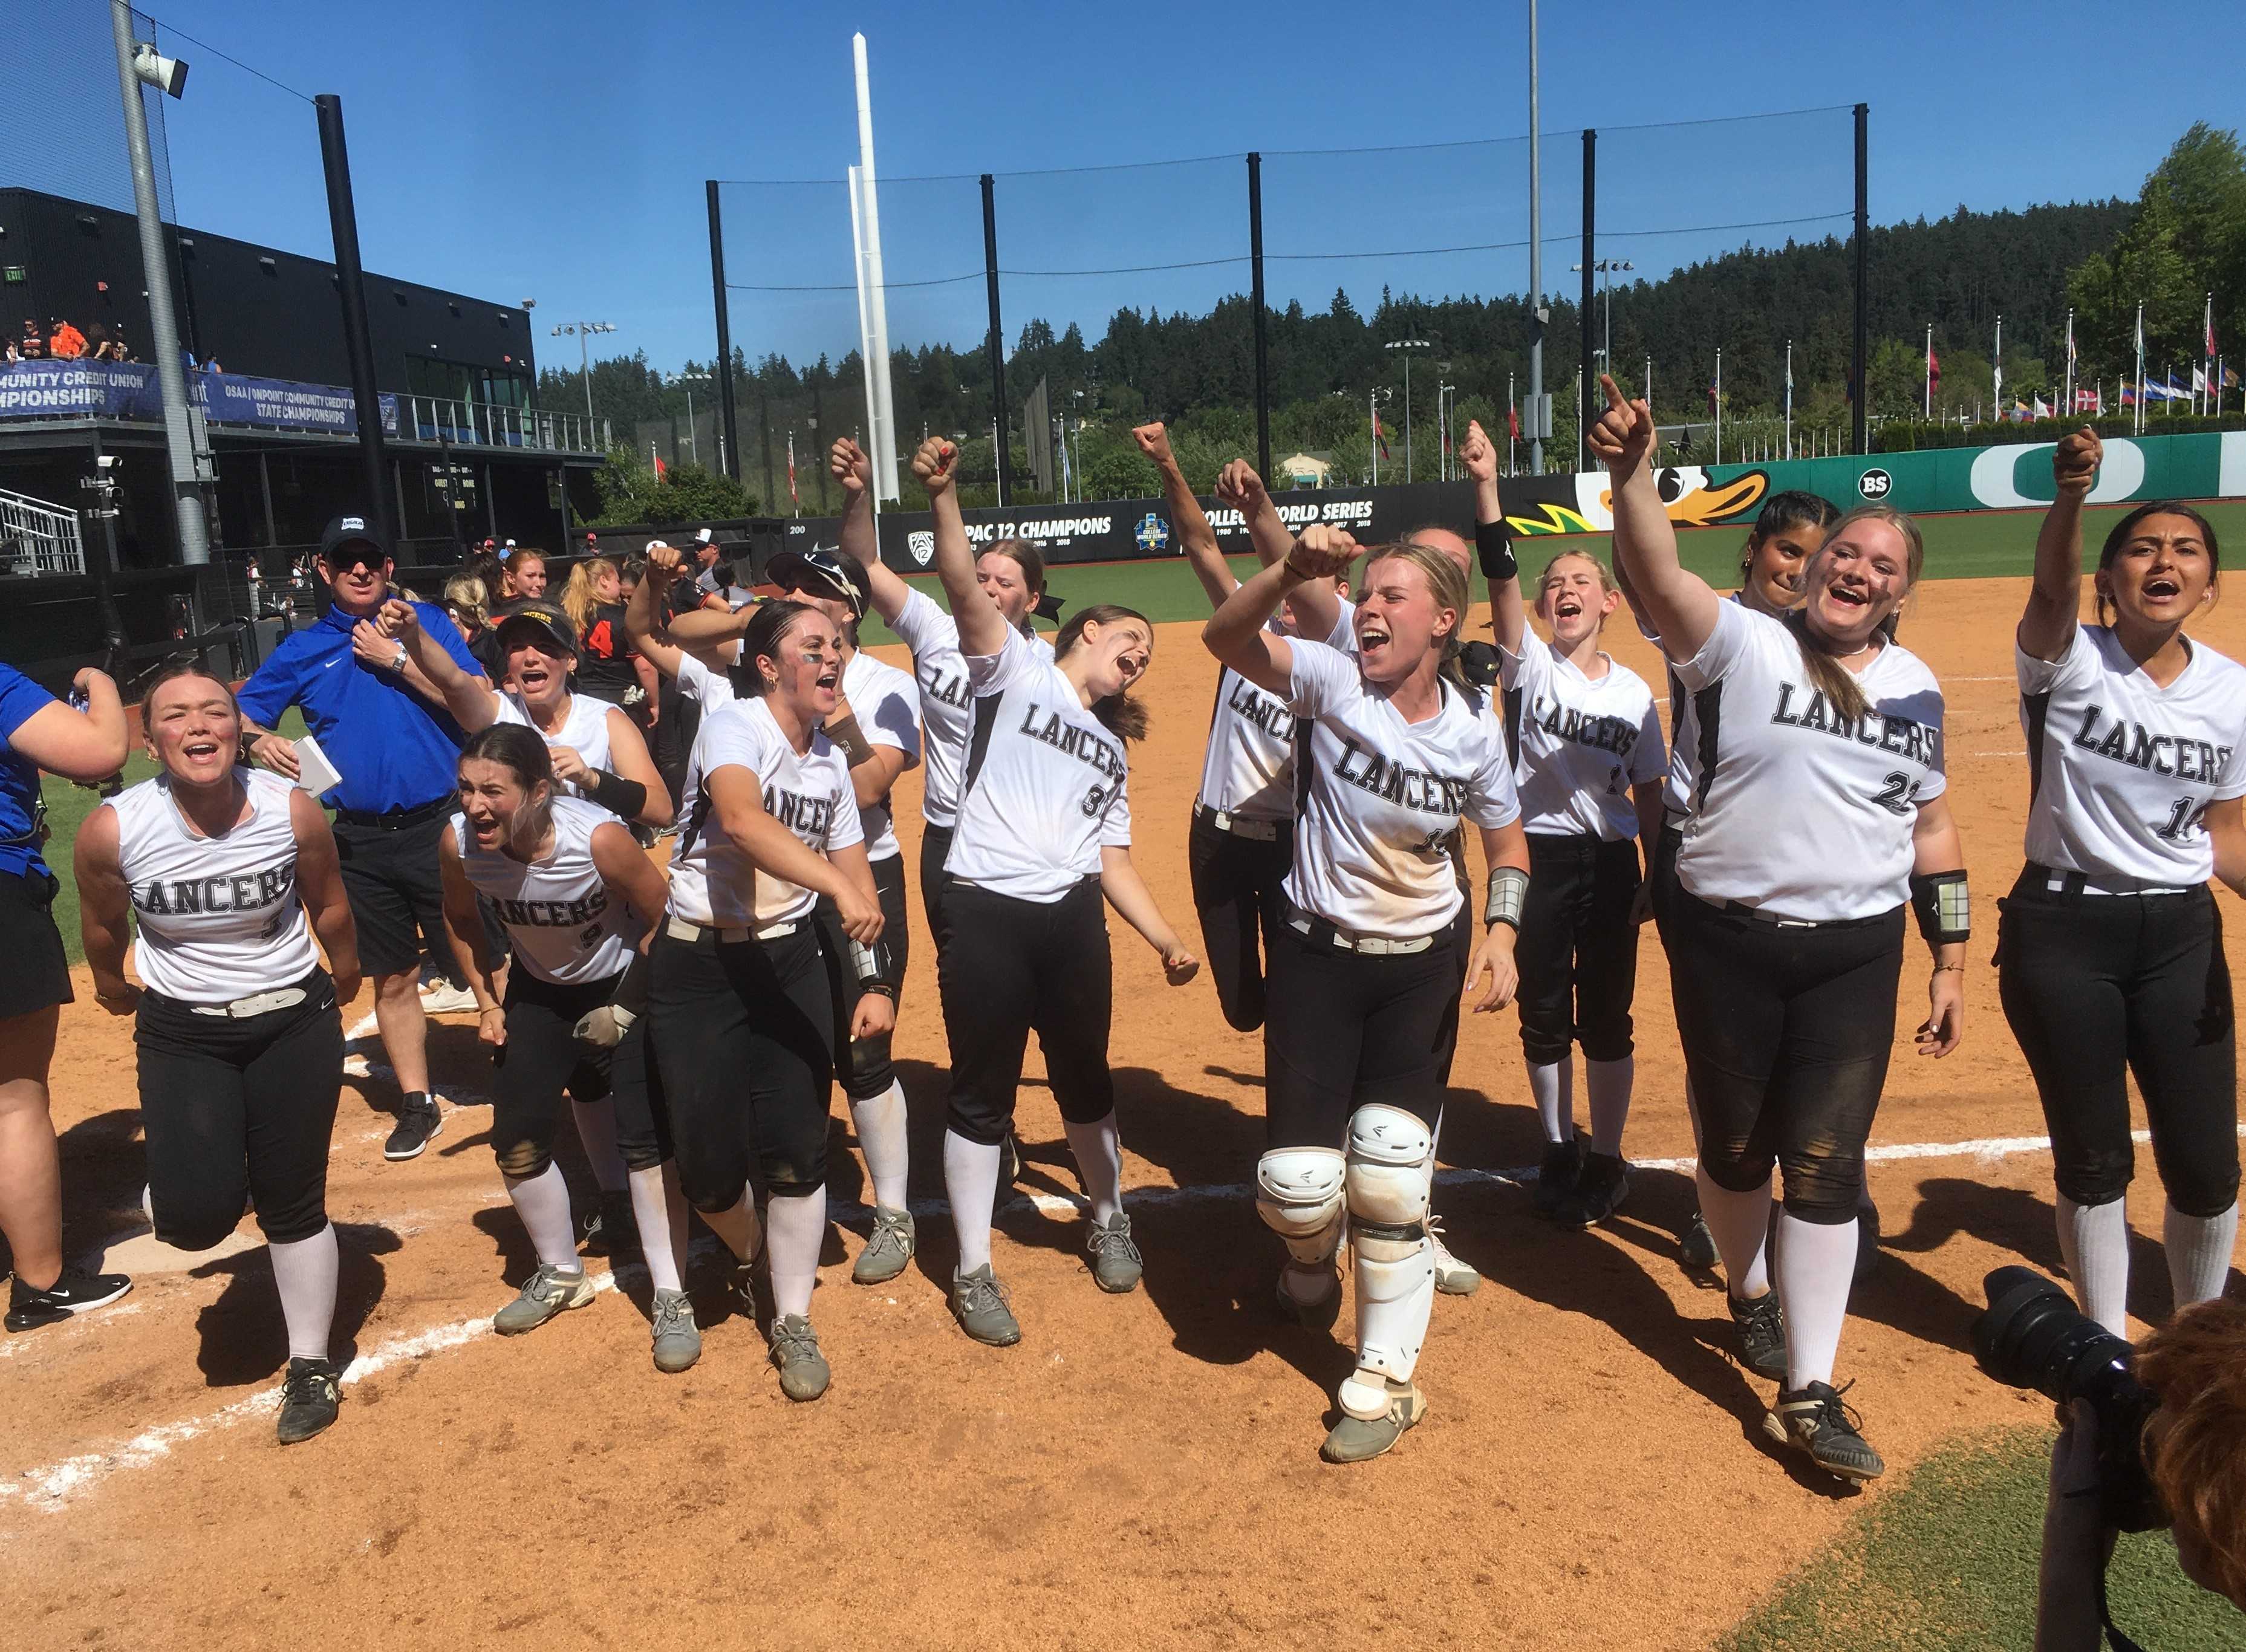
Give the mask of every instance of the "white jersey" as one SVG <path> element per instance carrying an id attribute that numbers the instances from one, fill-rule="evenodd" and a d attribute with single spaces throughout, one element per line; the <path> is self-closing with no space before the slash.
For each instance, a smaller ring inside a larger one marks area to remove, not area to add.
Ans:
<path id="1" fill-rule="evenodd" d="M 922 591 L 912 589 L 891 629 L 912 652 L 924 732 L 926 767 L 922 813 L 929 824 L 948 828 L 956 825 L 963 777 L 974 721 L 974 697 L 955 620 Z M 1024 639 L 1049 663 L 1052 657 L 1052 643 L 1040 636 Z"/>
<path id="2" fill-rule="evenodd" d="M 676 681 L 682 694 L 695 700 L 706 714 L 719 705 L 731 703 L 737 697 L 729 672 L 711 669 L 691 651 L 682 649 Z"/>
<path id="3" fill-rule="evenodd" d="M 1294 906 L 1352 934 L 1403 939 L 1433 934 L 1452 922 L 1463 901 L 1449 847 L 1463 821 L 1496 830 L 1521 816 L 1505 732 L 1492 706 L 1443 682 L 1436 716 L 1408 724 L 1386 697 L 1367 687 L 1353 656 L 1324 644 L 1294 642 L 1290 705 L 1297 717 L 1310 720 L 1309 761 L 1286 893 Z"/>
<path id="4" fill-rule="evenodd" d="M 2165 690 L 2147 677 L 2105 626 L 2079 625 L 2063 656 L 2052 663 L 2015 650 L 2032 779 L 2025 846 L 2028 860 L 2059 870 L 2081 873 L 2106 892 L 2196 887 L 2213 875 L 2213 846 L 2202 821 L 2209 802 L 2246 796 L 2246 668 L 2195 641 L 2183 672 Z"/>
<path id="5" fill-rule="evenodd" d="M 1663 793 L 1664 812 L 1671 818 L 1689 815 L 1694 807 L 1700 765 L 1699 725 L 1695 695 L 1685 688 L 1673 663 L 1667 665 L 1671 732 L 1668 770 Z M 1638 629 L 1658 649 L 1660 636 L 1640 620 Z M 1736 592 L 1724 600 L 1736 603 L 1742 600 Z"/>
<path id="6" fill-rule="evenodd" d="M 612 704 L 583 693 L 574 693 L 559 733 L 548 735 L 518 693 L 509 690 L 496 695 L 496 721 L 527 727 L 548 742 L 549 748 L 564 747 L 575 751 L 591 771 L 611 770 L 609 714 Z M 578 788 L 564 781 L 568 795 L 580 795 Z"/>
<path id="7" fill-rule="evenodd" d="M 822 854 L 863 842 L 862 826 L 844 758 L 822 731 L 813 731 L 807 751 L 800 756 L 789 744 L 761 697 L 715 706 L 704 719 L 689 760 L 682 802 L 685 826 L 672 857 L 669 909 L 677 915 L 702 925 L 761 927 L 803 919 L 816 903 L 813 891 L 757 870 L 728 836 L 707 793 L 707 777 L 718 769 L 737 765 L 756 776 L 766 811 L 813 851 Z"/>
<path id="8" fill-rule="evenodd" d="M 214 839 L 202 836 L 191 828 L 174 801 L 169 778 L 162 775 L 128 787 L 106 805 L 118 817 L 119 867 L 137 921 L 136 968 L 145 985 L 161 995 L 192 1003 L 220 1003 L 297 983 L 320 964 L 296 884 L 297 845 L 291 819 L 292 783 L 266 771 L 238 767 L 233 772 L 247 794 L 250 817 Z"/>
<path id="9" fill-rule="evenodd" d="M 1104 846 L 1128 846 L 1130 836 L 1126 757 L 1123 742 L 1097 720 L 1050 654 L 1011 629 L 999 655 L 964 656 L 976 703 L 977 724 L 954 837 L 944 867 L 951 877 L 977 887 L 1034 902 L 1057 901 L 1085 878 L 1099 874 Z"/>
<path id="10" fill-rule="evenodd" d="M 1684 830 L 1676 869 L 1685 892 L 1719 907 L 1732 901 L 1800 922 L 1875 917 L 1908 900 L 1917 807 L 1945 790 L 1943 690 L 1924 663 L 1897 643 L 1887 643 L 1857 679 L 1871 709 L 1861 722 L 1849 722 L 1815 689 L 1787 622 L 1725 602 L 1700 654 L 1676 668 L 1686 688 L 1699 697 L 1700 747 L 1707 764 L 1699 778 L 1699 802 Z"/>
<path id="11" fill-rule="evenodd" d="M 1526 832 L 1539 834 L 1597 837 L 1605 841 L 1628 840 L 1639 832 L 1630 787 L 1664 775 L 1665 751 L 1650 690 L 1635 672 L 1601 653 L 1608 670 L 1594 680 L 1530 629 L 1524 633 L 1520 653 L 1500 650 L 1508 741 L 1513 754 Z"/>
<path id="12" fill-rule="evenodd" d="M 906 772 L 918 765 L 921 757 L 918 690 L 911 676 L 860 650 L 854 652 L 840 683 L 864 738 L 872 746 L 893 748 L 904 753 Z M 861 812 L 869 859 L 879 862 L 902 853 L 895 833 L 892 810 L 887 798 Z"/>
<path id="13" fill-rule="evenodd" d="M 576 985 L 608 979 L 625 970 L 643 929 L 623 899 L 612 895 L 592 859 L 592 837 L 596 827 L 616 823 L 616 817 L 597 805 L 571 797 L 555 798 L 551 811 L 553 848 L 544 859 L 526 864 L 498 850 L 480 849 L 463 815 L 454 815 L 450 824 L 466 877 L 507 931 L 515 961 L 548 982 Z"/>
<path id="14" fill-rule="evenodd" d="M 1295 719 L 1286 703 L 1224 666 L 1219 670 L 1216 696 L 1197 800 L 1201 806 L 1244 819 L 1272 822 L 1291 822 L 1295 813 L 1293 764 Z M 1344 601 L 1330 644 L 1354 652 L 1353 608 Z M 1296 631 L 1283 614 L 1265 622 L 1271 634 L 1291 638 Z"/>

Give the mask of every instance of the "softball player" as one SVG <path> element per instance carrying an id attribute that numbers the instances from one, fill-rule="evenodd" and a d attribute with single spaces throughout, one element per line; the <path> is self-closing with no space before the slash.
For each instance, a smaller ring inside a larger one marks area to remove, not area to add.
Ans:
<path id="1" fill-rule="evenodd" d="M 1111 1294 L 1135 1288 L 1143 1266 L 1121 1204 L 1120 1152 L 1107 1050 L 1112 1016 L 1112 966 L 1101 896 L 1160 954 L 1170 984 L 1181 986 L 1199 969 L 1131 864 L 1126 742 L 1144 737 L 1146 712 L 1127 693 L 1152 661 L 1152 624 L 1132 610 L 1104 603 L 1082 609 L 1059 631 L 1052 659 L 1030 643 L 981 582 L 952 486 L 955 448 L 931 438 L 913 459 L 931 500 L 936 565 L 952 605 L 975 719 L 946 860 L 939 973 L 952 1068 L 944 1176 L 961 1252 L 949 1304 L 969 1336 L 993 1346 L 1017 1343 L 1021 1333 L 990 1261 L 990 1217 L 1028 1037 L 1035 1030 L 1091 1209 L 1086 1247 L 1096 1284 Z"/>
<path id="2" fill-rule="evenodd" d="M 2099 438 L 2086 429 L 2062 441 L 2053 457 L 2058 494 L 2038 536 L 2035 581 L 2018 631 L 2017 665 L 2032 776 L 2025 867 L 2002 908 L 1998 953 L 2004 1011 L 2033 1072 L 2054 1146 L 2060 1247 L 2085 1312 L 2118 1336 L 2127 1336 L 2128 1232 L 2124 1196 L 2134 1170 L 2126 1076 L 2136 1076 L 2167 1199 L 2164 1243 L 2176 1309 L 2223 1294 L 2237 1234 L 2239 1167 L 2235 1027 L 2230 981 L 2210 876 L 2246 894 L 2246 669 L 2184 635 L 2187 622 L 2215 596 L 2220 552 L 2213 527 L 2189 506 L 2160 501 L 2134 508 L 2109 531 L 2095 574 L 2100 624 L 2078 625 L 2082 507 L 2103 455 Z"/>
<path id="3" fill-rule="evenodd" d="M 826 1120 L 834 1058 L 828 973 L 811 916 L 820 894 L 834 901 L 852 952 L 852 1037 L 880 1037 L 894 1029 L 894 973 L 879 946 L 884 921 L 866 856 L 861 819 L 845 758 L 819 726 L 834 710 L 841 670 L 840 636 L 814 608 L 778 600 L 759 605 L 744 640 L 737 687 L 746 697 L 715 708 L 704 720 L 687 769 L 686 820 L 673 856 L 668 915 L 650 949 L 650 1039 L 684 1194 L 738 1259 L 735 1288 L 753 1314 L 749 1265 L 758 1251 L 759 1227 L 748 1183 L 757 1171 L 768 1194 L 766 1258 L 774 1311 L 767 1331 L 783 1393 L 813 1401 L 827 1390 L 831 1372 L 808 1316 L 826 1227 Z"/>
<path id="4" fill-rule="evenodd" d="M 1566 1225 L 1589 1226 L 1613 1214 L 1628 1193 L 1621 1142 L 1630 1102 L 1634 1069 L 1631 1008 L 1636 982 L 1641 877 L 1637 840 L 1650 846 L 1659 832 L 1665 751 L 1651 692 L 1642 678 L 1599 649 L 1600 632 L 1622 600 L 1596 557 L 1562 551 L 1541 574 L 1536 613 L 1552 633 L 1548 644 L 1530 628 L 1509 546 L 1503 547 L 1489 589 L 1505 703 L 1505 722 L 1529 849 L 1530 879 L 1518 951 L 1520 1037 L 1547 1145 L 1535 1195 L 1539 1212 Z M 1505 533 L 1494 446 L 1478 423 L 1472 423 L 1460 452 L 1477 489 L 1477 539 Z M 1575 1132 L 1572 1046 L 1579 1042 L 1584 1053 L 1590 1125 L 1588 1151 Z"/>
<path id="5" fill-rule="evenodd" d="M 1310 1322 L 1331 1322 L 1339 1293 L 1332 1266 L 1347 1212 L 1358 1301 L 1358 1365 L 1337 1396 L 1343 1416 L 1322 1448 L 1329 1461 L 1359 1461 L 1385 1452 L 1425 1413 L 1426 1399 L 1412 1380 L 1431 1313 L 1436 1272 L 1426 1225 L 1446 1051 L 1442 1030 L 1463 987 L 1483 982 L 1474 1007 L 1492 1010 L 1510 1000 L 1528 854 L 1504 734 L 1490 705 L 1458 673 L 1459 632 L 1467 608 L 1465 574 L 1454 561 L 1420 544 L 1385 547 L 1368 556 L 1355 619 L 1358 654 L 1274 634 L 1267 623 L 1291 588 L 1343 572 L 1358 549 L 1344 532 L 1311 527 L 1285 559 L 1240 588 L 1209 622 L 1203 638 L 1223 664 L 1287 702 L 1308 735 L 1297 756 L 1299 808 L 1285 934 L 1271 955 L 1266 1024 L 1268 1148 L 1258 1165 L 1259 1211 L 1291 1253 L 1278 1285 L 1281 1309 Z M 1462 899 L 1447 846 L 1467 819 L 1477 826 L 1491 871 L 1483 940 L 1462 976 L 1452 941 Z"/>
<path id="6" fill-rule="evenodd" d="M 1786 1375 L 1764 1431 L 1841 1479 L 1875 1479 L 1884 1466 L 1831 1382 L 1855 1259 L 1863 1150 L 1887 1076 L 1908 905 L 1935 955 L 1928 1017 L 1916 1034 L 1922 1055 L 1946 1056 L 1961 1036 L 1968 909 L 1962 850 L 1943 797 L 1943 695 L 1930 671 L 1882 631 L 1920 573 L 1923 549 L 1910 520 L 1882 506 L 1845 514 L 1805 570 L 1805 604 L 1783 620 L 1723 602 L 1678 562 L 1675 539 L 1646 457 L 1654 431 L 1650 411 L 1602 379 L 1610 406 L 1591 434 L 1592 450 L 1612 473 L 1617 549 L 1681 681 L 1699 700 L 1698 799 L 1679 852 L 1671 929 L 1675 998 L 1699 1131 L 1700 1207 L 1719 1248 L 1748 1363 L 1766 1369 L 1784 1340 Z M 1772 1172 L 1786 1172 L 1774 1271 L 1765 1268 Z"/>
<path id="7" fill-rule="evenodd" d="M 1741 553 L 1739 588 L 1730 599 L 1761 614 L 1781 616 L 1800 604 L 1803 569 L 1841 513 L 1831 502 L 1807 492 L 1787 491 L 1773 495 L 1761 508 Z M 1699 743 L 1695 697 L 1686 691 L 1672 664 L 1666 674 L 1671 719 L 1670 765 L 1663 792 L 1663 820 L 1646 863 L 1646 904 L 1664 947 L 1676 885 L 1674 863 L 1696 796 Z M 1719 1260 L 1714 1242 L 1697 1207 L 1679 1245 L 1679 1261 L 1690 1268 L 1712 1269 Z M 1859 1206 L 1859 1249 L 1855 1277 L 1860 1282 L 1878 1256 L 1878 1214 L 1870 1199 L 1868 1176 Z M 1644 619 L 1644 610 L 1630 585 L 1625 568 L 1617 561 L 1613 572 L 1644 636 L 1658 648 L 1659 636 Z M 1500 540 L 1484 552 L 1511 556 L 1509 546 Z M 1692 1116 L 1689 1078 L 1685 1085 L 1688 1117 Z"/>
<path id="8" fill-rule="evenodd" d="M 867 605 L 863 567 L 850 551 L 876 555 L 870 502 L 864 488 L 845 486 L 844 552 L 785 552 L 770 559 L 766 576 L 792 599 L 814 607 L 838 631 L 845 655 L 837 705 L 822 726 L 847 762 L 866 836 L 868 856 L 883 910 L 892 987 L 899 1001 L 909 956 L 906 880 L 888 798 L 897 778 L 920 759 L 919 697 L 912 676 L 865 653 L 856 640 Z M 909 1166 L 907 1103 L 892 1061 L 892 1034 L 852 1039 L 848 1024 L 853 1000 L 843 976 L 848 948 L 833 903 L 822 898 L 815 910 L 836 1018 L 834 1034 L 841 1078 L 875 1193 L 871 1233 L 853 1268 L 854 1282 L 883 1283 L 901 1275 L 916 1249 L 916 1230 L 906 1202 Z M 735 615 L 681 615 L 670 627 L 683 684 L 690 673 L 707 674 L 691 649 L 725 647 L 745 628 L 752 609 Z M 691 690 L 705 706 L 711 702 L 707 687 Z"/>
<path id="9" fill-rule="evenodd" d="M 112 1015 L 133 1015 L 147 1162 L 149 1214 L 159 1239 L 187 1251 L 210 1250 L 231 1234 L 249 1204 L 268 1242 L 290 1354 L 276 1428 L 282 1445 L 306 1440 L 336 1420 L 341 1373 L 330 1348 L 338 1268 L 337 1243 L 323 1201 L 344 1051 L 339 1006 L 356 997 L 360 980 L 355 931 L 327 819 L 311 798 L 278 776 L 238 765 L 242 717 L 228 686 L 191 663 L 160 671 L 142 702 L 146 747 L 163 771 L 99 807 L 78 832 L 75 853 L 84 950 L 99 1003 Z M 130 913 L 138 930 L 136 989 L 124 976 Z"/>
<path id="10" fill-rule="evenodd" d="M 491 1142 L 507 1188 L 539 1258 L 518 1297 L 493 1316 L 500 1335 L 521 1335 L 592 1300 L 595 1289 L 578 1256 L 568 1188 L 551 1152 L 563 1091 L 579 1106 L 608 1100 L 633 1152 L 626 1155 L 630 1202 L 653 1286 L 652 1351 L 658 1370 L 683 1371 L 699 1356 L 700 1336 L 681 1282 L 686 1209 L 645 1091 L 643 941 L 666 906 L 663 877 L 620 820 L 598 805 L 560 793 L 546 744 L 534 729 L 498 722 L 470 737 L 459 760 L 461 807 L 439 842 L 446 923 L 478 1003 L 480 1041 L 493 1049 L 496 1070 Z M 502 926 L 514 959 L 502 989 L 486 938 L 478 899 Z"/>

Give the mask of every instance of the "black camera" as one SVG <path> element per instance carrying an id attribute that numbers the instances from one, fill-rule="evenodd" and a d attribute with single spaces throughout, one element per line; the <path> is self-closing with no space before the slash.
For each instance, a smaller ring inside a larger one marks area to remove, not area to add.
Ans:
<path id="1" fill-rule="evenodd" d="M 2143 1431 L 2161 1403 L 2132 1373 L 2133 1347 L 2080 1312 L 2062 1287 L 2025 1266 L 2009 1266 L 1990 1272 L 1984 1285 L 1991 1305 L 1972 1327 L 1971 1340 L 1977 1360 L 1986 1375 L 2010 1386 L 2032 1389 L 2063 1407 L 2078 1399 L 2089 1404 L 2097 1423 L 2097 1486 L 2106 1523 L 2116 1530 L 2134 1532 L 2165 1527 L 2170 1521 L 2147 1473 L 2142 1453 Z"/>

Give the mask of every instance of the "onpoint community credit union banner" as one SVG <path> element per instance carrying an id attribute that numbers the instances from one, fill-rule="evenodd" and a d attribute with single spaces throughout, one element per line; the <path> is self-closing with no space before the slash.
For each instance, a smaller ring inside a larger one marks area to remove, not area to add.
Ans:
<path id="1" fill-rule="evenodd" d="M 154 368 L 147 364 L 41 360 L 0 368 L 0 419 L 78 417 L 160 422 L 163 415 L 160 379 Z M 195 405 L 214 423 L 355 435 L 357 431 L 356 406 L 350 391 L 342 388 L 196 370 L 187 374 Z M 380 398 L 385 432 L 395 436 L 398 427 L 397 398 L 385 393 Z"/>

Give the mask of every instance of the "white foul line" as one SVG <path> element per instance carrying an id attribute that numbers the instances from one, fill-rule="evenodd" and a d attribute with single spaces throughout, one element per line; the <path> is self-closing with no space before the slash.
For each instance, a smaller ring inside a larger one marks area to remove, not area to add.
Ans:
<path id="1" fill-rule="evenodd" d="M 156 1427 L 104 1450 L 81 1454 L 0 1481 L 0 1504 L 20 1498 L 24 1506 L 52 1513 L 119 1471 L 150 1466 L 190 1440 L 276 1411 L 279 1397 L 277 1388 L 247 1397 L 200 1417 Z M 492 1318 L 483 1315 L 391 1340 L 354 1360 L 340 1381 L 348 1387 L 397 1365 L 429 1357 L 479 1340 L 492 1331 Z M 1867 1148 L 1867 1161 L 1889 1162 L 1961 1157 L 1989 1165 L 2015 1156 L 2049 1151 L 2051 1141 L 2046 1136 L 2019 1136 L 1945 1143 L 1882 1145 Z M 1139 1208 L 1250 1199 L 1255 1191 L 1245 1184 L 1139 1188 L 1126 1194 L 1126 1204 Z M 1458 1166 L 1437 1173 L 1437 1185 L 1534 1184 L 1536 1168 L 1488 1171 Z M 1072 1215 L 1086 1208 L 1080 1198 L 1028 1193 L 1010 1200 L 998 1214 L 1030 1207 L 1048 1214 Z M 1694 1158 L 1631 1160 L 1631 1169 L 1690 1173 Z M 862 1226 L 871 1214 L 863 1206 L 831 1204 L 829 1214 L 847 1225 Z M 949 1217 L 948 1202 L 930 1199 L 913 1203 L 915 1216 Z M 613 1290 L 617 1281 L 614 1271 L 593 1276 L 596 1292 Z M 2149 1132 L 2137 1131 L 2131 1137 L 2139 1146 L 2150 1142 Z"/>

